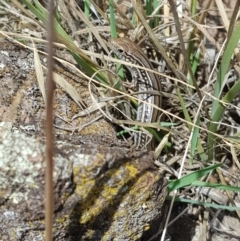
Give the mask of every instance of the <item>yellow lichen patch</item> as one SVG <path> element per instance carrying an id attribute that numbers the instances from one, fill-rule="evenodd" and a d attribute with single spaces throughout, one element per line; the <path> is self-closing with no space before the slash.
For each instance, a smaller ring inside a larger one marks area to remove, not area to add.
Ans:
<path id="1" fill-rule="evenodd" d="M 98 177 L 94 180 L 92 180 L 87 177 L 79 175 L 79 168 L 74 168 L 74 180 L 77 180 L 75 193 L 79 195 L 81 199 L 81 204 L 79 208 L 79 212 L 81 213 L 79 221 L 81 224 L 94 220 L 105 207 L 110 206 L 117 200 L 122 198 L 128 190 L 129 186 L 129 182 L 135 181 L 136 176 L 139 172 L 137 168 L 129 162 L 127 162 L 117 168 L 108 169 Z M 103 161 L 103 155 L 100 154 L 95 156 L 93 161 L 94 165 L 86 167 L 82 167 L 91 172 L 95 167 L 101 164 L 100 162 Z M 111 212 L 111 209 L 108 210 Z"/>
<path id="2" fill-rule="evenodd" d="M 150 229 L 150 225 L 148 224 L 147 223 L 144 227 L 144 231 L 146 231 Z"/>
<path id="3" fill-rule="evenodd" d="M 139 170 L 134 166 L 129 163 L 126 163 L 125 167 L 129 172 L 129 176 L 132 177 L 136 177 L 137 173 L 139 173 Z"/>
<path id="4" fill-rule="evenodd" d="M 139 172 L 134 166 L 129 163 L 125 163 L 122 167 L 116 170 L 116 169 L 111 170 L 105 175 L 108 176 L 108 181 L 104 186 L 103 190 L 101 194 L 103 196 L 107 199 L 110 200 L 114 199 L 117 194 L 121 195 L 128 190 L 128 182 L 135 180 L 136 176 Z"/>
<path id="5" fill-rule="evenodd" d="M 87 237 L 93 241 L 96 235 L 100 235 L 102 240 L 111 240 L 110 237 L 115 237 L 115 233 L 118 233 L 119 227 L 122 231 L 122 236 L 129 238 L 124 240 L 134 240 L 133 236 L 140 237 L 141 232 L 149 228 L 148 222 L 160 213 L 159 207 L 161 207 L 162 203 L 157 203 L 151 200 L 156 200 L 153 189 L 159 181 L 160 187 L 163 183 L 157 171 L 153 169 L 149 159 L 151 155 L 144 154 L 137 158 L 129 157 L 125 152 L 121 153 L 122 149 L 108 149 L 107 153 L 102 147 L 93 151 L 86 150 L 86 154 L 77 154 L 73 167 L 75 190 L 76 199 L 78 203 L 71 212 L 71 216 L 79 223 L 81 228 L 87 231 Z M 107 229 L 100 229 L 95 233 L 90 230 L 100 226 L 104 224 L 106 228 L 111 226 L 111 230 Z"/>
<path id="6" fill-rule="evenodd" d="M 64 216 L 60 218 L 56 218 L 55 220 L 57 223 L 64 224 L 68 217 L 67 215 L 65 216 Z"/>

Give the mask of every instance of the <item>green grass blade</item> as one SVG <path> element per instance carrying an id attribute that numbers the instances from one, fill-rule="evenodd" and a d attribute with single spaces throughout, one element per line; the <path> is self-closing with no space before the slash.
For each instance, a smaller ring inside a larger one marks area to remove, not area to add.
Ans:
<path id="1" fill-rule="evenodd" d="M 224 52 L 220 66 L 217 77 L 217 80 L 215 84 L 215 87 L 213 95 L 215 98 L 219 99 L 221 92 L 222 87 L 223 85 L 223 81 L 226 75 L 229 65 L 231 58 L 234 52 L 234 50 L 240 38 L 240 23 L 238 23 L 229 40 L 226 48 Z M 219 101 L 215 99 L 214 98 L 211 111 L 211 115 L 212 119 L 215 114 L 217 107 L 218 109 Z"/>
<path id="2" fill-rule="evenodd" d="M 160 18 L 158 16 L 156 17 L 155 15 L 154 20 L 154 27 L 155 27 L 159 26 L 160 22 Z M 160 4 L 159 0 L 154 0 L 153 3 L 153 10 L 155 10 L 158 6 Z M 159 14 L 159 11 L 156 13 Z"/>
<path id="3" fill-rule="evenodd" d="M 169 181 L 168 187 L 168 191 L 170 192 L 176 190 L 185 186 L 191 185 L 192 183 L 212 171 L 218 167 L 222 165 L 223 164 L 216 164 L 208 167 L 186 175 L 180 179 L 172 181 Z"/>
<path id="4" fill-rule="evenodd" d="M 200 115 L 198 114 L 196 122 L 196 126 L 194 127 L 193 132 L 191 143 L 190 154 L 192 158 L 193 158 L 197 145 L 199 132 L 199 128 L 197 126 L 201 125 L 200 124 Z"/>
<path id="5" fill-rule="evenodd" d="M 192 17 L 195 16 L 197 7 L 197 0 L 192 0 L 191 3 L 191 15 Z"/>
<path id="6" fill-rule="evenodd" d="M 199 181 L 195 181 L 191 184 L 194 186 L 208 187 L 218 189 L 226 190 L 231 191 L 240 192 L 240 187 L 237 187 L 226 185 L 215 183 L 211 183 Z"/>
<path id="7" fill-rule="evenodd" d="M 110 18 L 111 35 L 112 38 L 116 38 L 117 36 L 116 25 L 114 13 L 114 9 L 113 0 L 109 0 L 109 4 Z"/>
<path id="8" fill-rule="evenodd" d="M 118 37 L 117 36 L 116 25 L 114 13 L 113 0 L 109 0 L 109 4 L 110 18 L 111 37 L 114 38 Z M 124 78 L 124 74 L 122 66 L 120 64 L 116 64 L 118 71 L 117 75 L 118 75 L 121 80 L 125 79 Z M 121 86 L 120 84 L 115 82 L 115 85 L 117 89 L 121 90 Z"/>
<path id="9" fill-rule="evenodd" d="M 225 108 L 224 104 L 218 103 L 217 108 L 212 118 L 212 121 L 209 126 L 209 132 L 207 141 L 208 153 L 209 159 L 212 159 L 214 151 L 214 147 L 215 139 L 214 133 L 216 133 L 218 124 L 217 124 L 223 115 Z M 240 91 L 240 78 L 232 87 L 227 93 L 222 100 L 224 102 L 230 103 L 239 93 Z"/>
<path id="10" fill-rule="evenodd" d="M 234 211 L 240 210 L 240 207 L 235 207 L 223 205 L 219 205 L 210 203 L 208 203 L 197 201 L 181 198 L 175 198 L 175 201 L 183 203 L 188 203 L 192 205 L 194 204 L 196 205 L 200 205 L 206 207 L 210 207 L 212 208 L 225 210 Z M 173 199 L 170 197 L 165 198 L 168 200 L 169 200 Z"/>
<path id="11" fill-rule="evenodd" d="M 85 0 L 84 3 L 84 13 L 87 18 L 89 18 L 90 12 L 90 4 L 91 4 L 89 0 Z"/>

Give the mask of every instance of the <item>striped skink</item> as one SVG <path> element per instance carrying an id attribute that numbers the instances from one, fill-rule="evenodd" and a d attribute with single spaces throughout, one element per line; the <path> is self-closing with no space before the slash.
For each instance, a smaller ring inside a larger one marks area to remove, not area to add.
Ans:
<path id="1" fill-rule="evenodd" d="M 162 99 L 160 95 L 153 95 L 153 91 L 161 91 L 161 83 L 157 75 L 151 72 L 145 70 L 130 66 L 126 66 L 130 72 L 132 77 L 132 81 L 126 83 L 126 87 L 133 89 L 140 93 L 138 95 L 138 104 L 136 120 L 137 121 L 149 123 L 158 121 L 159 111 L 154 108 L 151 104 L 161 107 L 162 105 Z M 138 65 L 152 70 L 153 67 L 148 58 L 141 48 L 137 45 L 127 38 L 113 38 L 109 40 L 110 49 L 121 59 L 132 64 Z M 142 132 L 134 133 L 134 143 L 137 149 L 142 149 L 146 144 L 149 138 L 147 134 Z M 151 143 L 147 145 L 147 149 L 149 150 L 153 149 L 153 143 L 151 140 Z M 140 101 L 146 101 L 144 103 Z"/>

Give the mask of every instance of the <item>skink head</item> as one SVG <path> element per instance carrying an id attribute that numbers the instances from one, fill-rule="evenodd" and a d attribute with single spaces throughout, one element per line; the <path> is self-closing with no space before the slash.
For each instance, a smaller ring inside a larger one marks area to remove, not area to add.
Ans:
<path id="1" fill-rule="evenodd" d="M 134 46 L 132 41 L 127 38 L 113 38 L 109 40 L 109 45 L 110 47 L 114 52 L 116 54 L 122 59 L 125 59 L 126 53 L 128 54 L 132 54 L 134 49 Z"/>

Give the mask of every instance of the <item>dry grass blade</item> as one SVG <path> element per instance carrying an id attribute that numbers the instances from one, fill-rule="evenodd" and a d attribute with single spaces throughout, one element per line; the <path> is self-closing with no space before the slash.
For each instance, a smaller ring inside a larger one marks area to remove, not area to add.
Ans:
<path id="1" fill-rule="evenodd" d="M 222 1 L 215 1 L 215 2 L 217 6 L 221 17 L 225 27 L 227 30 L 229 27 L 229 20 L 225 10 L 225 8 Z"/>
<path id="2" fill-rule="evenodd" d="M 44 76 L 42 66 L 37 49 L 36 48 L 34 41 L 32 41 L 33 47 L 34 56 L 35 64 L 34 62 L 35 68 L 37 79 L 39 86 L 41 92 L 45 103 L 46 105 L 46 94 L 44 80 Z"/>
<path id="3" fill-rule="evenodd" d="M 36 23 L 34 24 L 40 25 L 43 29 L 44 27 L 45 26 L 41 23 L 35 20 L 33 15 L 22 6 L 19 2 L 15 0 L 11 0 L 12 3 L 19 9 L 24 13 L 24 15 L 28 16 L 31 20 L 32 21 Z"/>
<path id="4" fill-rule="evenodd" d="M 79 7 L 76 12 L 76 13 L 86 24 L 90 29 L 91 31 L 99 42 L 103 48 L 107 53 L 109 52 L 107 47 L 105 43 L 102 39 L 97 30 L 93 25 L 86 17 L 82 10 Z"/>
<path id="5" fill-rule="evenodd" d="M 54 81 L 66 91 L 71 97 L 80 108 L 86 107 L 83 101 L 79 95 L 79 94 L 73 86 L 67 82 L 67 80 L 65 79 L 60 75 L 54 72 L 53 73 L 53 77 Z"/>
<path id="6" fill-rule="evenodd" d="M 147 31 L 150 37 L 161 54 L 166 61 L 168 66 L 169 66 L 175 75 L 178 79 L 182 79 L 181 78 L 179 74 L 176 70 L 175 66 L 173 65 L 172 61 L 167 55 L 165 52 L 164 48 L 161 46 L 158 40 L 152 30 L 147 23 L 144 17 L 141 13 L 137 6 L 134 6 L 135 9 L 136 7 L 136 12 L 141 20 L 141 21 L 143 25 Z"/>
<path id="7" fill-rule="evenodd" d="M 170 9 L 168 5 L 166 4 L 164 4 L 164 24 L 168 24 L 169 22 L 170 13 Z M 170 28 L 169 27 L 165 29 L 165 36 L 169 36 L 170 34 Z"/>
<path id="8" fill-rule="evenodd" d="M 114 1 L 113 3 L 114 9 L 116 10 L 118 14 L 122 17 L 124 25 L 125 23 L 127 27 L 129 29 L 134 29 L 134 27 L 130 20 L 129 20 L 119 7 Z"/>
<path id="9" fill-rule="evenodd" d="M 63 15 L 61 15 L 68 24 L 68 25 L 72 32 L 73 32 L 77 31 L 77 27 L 71 14 L 70 11 L 69 13 L 70 8 L 69 6 L 68 8 L 63 0 L 58 0 L 58 7 L 60 7 L 62 14 Z M 69 5 L 74 4 L 72 3 L 74 2 L 70 1 Z"/>
<path id="10" fill-rule="evenodd" d="M 53 229 L 52 231 L 53 223 L 54 197 L 53 192 L 53 169 L 54 163 L 53 159 L 54 153 L 54 149 L 53 126 L 53 102 L 54 90 L 55 86 L 53 80 L 53 52 L 54 48 L 53 44 L 55 35 L 54 32 L 54 22 L 53 18 L 54 14 L 54 1 L 50 0 L 49 3 L 48 27 L 47 32 L 48 30 L 48 62 L 47 85 L 47 94 L 46 117 L 46 158 L 45 181 L 45 193 L 46 197 L 45 202 L 45 225 L 46 241 L 52 241 L 53 235 Z"/>
<path id="11" fill-rule="evenodd" d="M 231 36 L 232 32 L 234 28 L 234 25 L 235 21 L 239 15 L 239 1 L 236 1 L 236 3 L 233 14 L 231 20 L 231 25 L 230 25 L 228 17 L 223 4 L 221 1 L 216 1 L 216 4 L 219 10 L 221 16 L 226 30 L 229 31 L 230 29 L 230 32 L 228 34 L 228 41 Z M 239 52 L 239 49 L 237 48 L 235 48 L 234 52 L 236 56 Z"/>
<path id="12" fill-rule="evenodd" d="M 100 15 L 104 20 L 105 18 L 105 21 L 108 21 L 108 19 L 104 12 L 102 10 L 96 3 L 91 0 L 90 1 L 91 3 Z"/>

